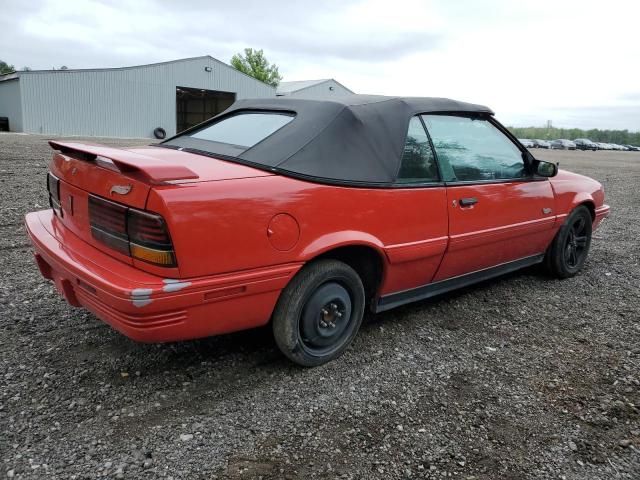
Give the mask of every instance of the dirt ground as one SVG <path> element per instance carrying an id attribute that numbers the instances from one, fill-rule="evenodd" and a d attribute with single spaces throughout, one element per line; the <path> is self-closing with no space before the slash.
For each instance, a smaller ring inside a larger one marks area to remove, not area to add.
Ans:
<path id="1" fill-rule="evenodd" d="M 640 471 L 640 153 L 533 151 L 540 158 L 561 162 L 561 167 L 594 177 L 604 184 L 612 214 L 595 236 L 587 266 L 579 276 L 565 281 L 551 280 L 537 269 L 529 269 L 439 298 L 386 312 L 364 326 L 351 349 L 340 359 L 316 369 L 298 369 L 279 355 L 268 328 L 198 341 L 159 345 L 140 345 L 115 332 L 87 312 L 68 306 L 38 273 L 21 222 L 26 212 L 47 207 L 45 176 L 51 152 L 44 137 L 0 133 L 0 358 L 0 476 L 19 478 L 190 478 L 386 479 L 407 478 L 514 479 L 639 479 Z M 104 140 L 116 146 L 147 141 Z"/>

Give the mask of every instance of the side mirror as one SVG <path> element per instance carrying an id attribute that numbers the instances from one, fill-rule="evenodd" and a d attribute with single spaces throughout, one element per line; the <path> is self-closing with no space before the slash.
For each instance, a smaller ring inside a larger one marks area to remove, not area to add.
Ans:
<path id="1" fill-rule="evenodd" d="M 540 160 L 536 160 L 534 164 L 534 173 L 540 176 L 545 177 L 552 177 L 556 176 L 558 172 L 558 168 L 557 164 L 550 162 Z"/>

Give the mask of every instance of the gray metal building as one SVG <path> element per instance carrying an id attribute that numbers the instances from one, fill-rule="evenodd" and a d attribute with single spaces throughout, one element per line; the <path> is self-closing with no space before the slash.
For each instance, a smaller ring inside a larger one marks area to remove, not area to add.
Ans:
<path id="1" fill-rule="evenodd" d="M 281 82 L 278 86 L 276 96 L 289 96 L 307 98 L 317 98 L 328 99 L 335 96 L 355 93 L 343 85 L 333 79 L 321 79 L 319 80 L 309 80 Z"/>
<path id="2" fill-rule="evenodd" d="M 120 68 L 42 71 L 23 71 L 0 76 L 0 117 L 8 117 L 10 131 L 47 134 L 119 137 L 152 137 L 157 126 L 163 128 L 168 136 L 200 122 L 224 110 L 236 99 L 258 97 L 275 97 L 275 88 L 253 78 L 210 56 L 204 56 L 147 65 Z"/>

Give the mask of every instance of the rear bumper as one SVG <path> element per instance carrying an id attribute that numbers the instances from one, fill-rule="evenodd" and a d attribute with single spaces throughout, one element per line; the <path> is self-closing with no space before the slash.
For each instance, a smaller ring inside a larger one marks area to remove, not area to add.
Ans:
<path id="1" fill-rule="evenodd" d="M 281 290 L 300 268 L 302 264 L 289 264 L 219 275 L 178 280 L 160 277 L 144 272 L 107 255 L 77 237 L 59 222 L 51 210 L 29 213 L 25 219 L 26 228 L 35 250 L 35 258 L 42 275 L 55 283 L 57 289 L 71 305 L 83 307 L 128 337 L 142 342 L 166 342 L 210 336 L 256 327 L 268 322 Z"/>

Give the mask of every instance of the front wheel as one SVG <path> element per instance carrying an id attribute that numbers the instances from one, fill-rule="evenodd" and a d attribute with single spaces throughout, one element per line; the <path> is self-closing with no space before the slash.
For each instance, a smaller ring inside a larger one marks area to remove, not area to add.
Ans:
<path id="1" fill-rule="evenodd" d="M 559 278 L 568 278 L 577 274 L 582 268 L 587 258 L 591 242 L 592 232 L 592 218 L 588 209 L 584 206 L 578 206 L 569 216 L 556 235 L 546 254 L 545 260 L 548 272 Z"/>
<path id="2" fill-rule="evenodd" d="M 327 259 L 316 261 L 304 267 L 283 291 L 274 311 L 272 326 L 276 343 L 284 355 L 297 364 L 309 367 L 321 365 L 340 356 L 350 344 L 356 335 L 362 322 L 365 308 L 365 293 L 362 281 L 357 273 L 348 265 L 339 261 Z"/>

